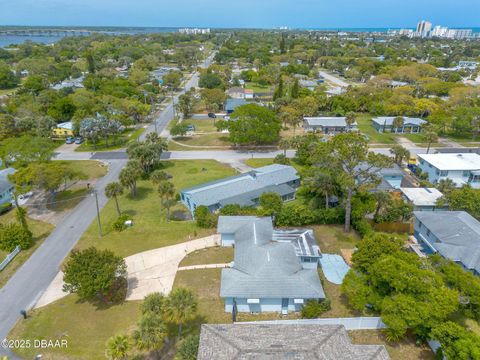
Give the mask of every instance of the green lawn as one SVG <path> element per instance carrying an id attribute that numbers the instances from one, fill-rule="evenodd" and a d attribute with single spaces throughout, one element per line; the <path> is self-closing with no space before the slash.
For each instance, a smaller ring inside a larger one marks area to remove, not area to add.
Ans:
<path id="1" fill-rule="evenodd" d="M 214 264 L 229 263 L 233 261 L 234 255 L 234 251 L 233 247 L 223 247 L 219 246 L 217 247 L 207 248 L 198 250 L 185 256 L 181 262 L 179 266 L 201 265 L 206 264 Z"/>
<path id="2" fill-rule="evenodd" d="M 0 89 L 0 96 L 7 95 L 9 95 L 15 92 L 18 88 L 17 86 L 17 88 L 9 89 Z"/>
<path id="3" fill-rule="evenodd" d="M 27 220 L 29 227 L 33 234 L 34 238 L 34 245 L 29 249 L 23 250 L 9 263 L 5 269 L 0 272 L 0 289 L 15 272 L 31 255 L 41 244 L 54 228 L 51 224 L 35 220 L 28 218 Z M 16 222 L 15 216 L 16 212 L 13 208 L 10 212 L 0 216 L 0 223 Z M 0 262 L 7 256 L 7 251 L 0 250 Z"/>
<path id="4" fill-rule="evenodd" d="M 70 160 L 66 161 L 58 161 L 61 163 L 68 165 L 71 169 L 76 170 L 81 172 L 85 175 L 87 179 L 95 179 L 100 178 L 106 175 L 108 168 L 106 165 L 99 161 L 91 160 Z"/>
<path id="5" fill-rule="evenodd" d="M 136 140 L 143 132 L 146 128 L 141 127 L 137 129 L 133 128 L 128 128 L 118 135 L 114 137 L 110 137 L 108 140 L 108 146 L 106 146 L 105 139 L 101 139 L 95 144 L 87 140 L 75 149 L 75 151 L 83 152 L 92 151 L 103 151 L 119 149 L 128 146 L 129 143 Z"/>
<path id="6" fill-rule="evenodd" d="M 205 147 L 214 146 L 229 147 L 233 144 L 228 140 L 228 134 L 217 132 L 219 133 L 197 134 L 193 135 L 195 136 L 191 136 L 175 137 L 174 140 L 179 143 L 187 145 Z M 185 146 L 184 149 L 188 149 Z M 170 151 L 171 149 L 169 144 Z"/>
<path id="7" fill-rule="evenodd" d="M 273 164 L 273 159 L 261 158 L 252 158 L 244 160 L 244 163 L 249 166 L 255 168 L 266 166 Z M 305 168 L 305 167 L 299 164 L 292 160 L 291 159 L 290 164 L 290 165 L 294 167 L 297 171 L 301 172 L 306 169 Z"/>
<path id="8" fill-rule="evenodd" d="M 360 239 L 360 237 L 353 229 L 350 234 L 345 234 L 343 230 L 343 226 L 339 225 L 315 225 L 317 226 L 312 226 L 319 246 L 322 253 L 340 254 L 340 249 L 353 249 L 356 245 Z"/>
<path id="9" fill-rule="evenodd" d="M 119 334 L 129 334 L 134 330 L 140 317 L 140 302 L 127 302 L 104 309 L 100 309 L 87 302 L 79 302 L 76 295 L 68 295 L 68 296 L 42 308 L 30 312 L 28 319 L 19 321 L 8 336 L 9 339 L 30 339 L 33 343 L 33 339 L 67 340 L 69 346 L 65 349 L 19 349 L 17 354 L 25 358 L 33 359 L 36 355 L 41 353 L 44 359 L 105 359 L 105 343 L 112 336 Z"/>
<path id="10" fill-rule="evenodd" d="M 270 85 L 261 85 L 257 83 L 251 82 L 247 82 L 249 83 L 245 83 L 245 88 L 248 89 L 252 90 L 255 92 L 263 93 L 264 92 L 271 92 L 273 89 L 274 88 Z"/>
<path id="11" fill-rule="evenodd" d="M 195 131 L 198 132 L 217 132 L 217 130 L 214 124 L 214 119 L 188 119 L 183 121 L 183 123 L 190 124 L 195 126 Z"/>
<path id="12" fill-rule="evenodd" d="M 166 221 L 165 210 L 161 207 L 159 198 L 153 185 L 147 180 L 138 181 L 138 193 L 136 198 L 131 198 L 127 192 L 119 198 L 120 207 L 122 211 L 131 215 L 134 226 L 122 232 L 113 231 L 111 227 L 117 216 L 114 200 L 110 200 L 101 212 L 101 218 L 104 235 L 100 239 L 96 219 L 84 234 L 77 245 L 78 248 L 85 248 L 91 246 L 95 246 L 102 249 L 110 249 L 119 255 L 123 257 L 144 251 L 174 244 L 209 235 L 215 231 L 211 229 L 202 229 L 197 227 L 194 221 Z M 183 188 L 236 174 L 234 169 L 212 160 L 202 160 L 200 161 L 175 161 L 163 162 L 165 171 L 171 175 L 177 192 Z M 175 209 L 185 209 L 179 203 Z"/>

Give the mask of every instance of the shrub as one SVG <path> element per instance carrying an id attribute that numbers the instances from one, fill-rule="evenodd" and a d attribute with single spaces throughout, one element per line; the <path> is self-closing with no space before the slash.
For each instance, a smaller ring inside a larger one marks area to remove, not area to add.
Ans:
<path id="1" fill-rule="evenodd" d="M 123 214 L 119 216 L 112 225 L 113 230 L 120 232 L 126 229 L 127 227 L 128 226 L 124 223 L 128 220 L 130 220 L 130 216 L 127 214 Z"/>
<path id="2" fill-rule="evenodd" d="M 199 336 L 197 335 L 190 335 L 184 339 L 180 344 L 177 351 L 177 356 L 179 360 L 196 360 L 197 358 L 198 349 L 199 343 Z"/>
<path id="3" fill-rule="evenodd" d="M 31 232 L 23 227 L 17 223 L 10 223 L 6 224 L 0 224 L 0 249 L 5 251 L 12 252 L 18 245 L 23 250 L 27 249 L 31 247 L 33 243 L 33 236 Z"/>
<path id="4" fill-rule="evenodd" d="M 228 204 L 220 209 L 219 214 L 225 216 L 232 216 L 249 215 L 253 215 L 251 216 L 257 215 L 257 210 L 256 208 L 247 206 L 243 207 L 238 204 Z"/>
<path id="5" fill-rule="evenodd" d="M 286 165 L 290 164 L 290 159 L 286 157 L 286 156 L 282 154 L 277 154 L 279 155 L 276 155 L 273 161 L 274 163 L 279 164 Z"/>
<path id="6" fill-rule="evenodd" d="M 276 218 L 276 226 L 299 226 L 306 225 L 314 223 L 315 219 L 315 214 L 308 206 L 304 205 L 294 204 L 296 205 L 284 206 L 281 211 Z"/>
<path id="7" fill-rule="evenodd" d="M 194 213 L 197 226 L 198 226 L 202 228 L 212 228 L 216 225 L 217 217 L 213 214 L 210 211 L 206 206 L 202 205 L 198 207 L 197 207 Z"/>
<path id="8" fill-rule="evenodd" d="M 366 219 L 360 219 L 362 220 L 358 220 L 354 221 L 352 225 L 353 225 L 354 229 L 358 231 L 359 234 L 363 237 L 370 234 L 374 232 L 374 229 Z"/>
<path id="9" fill-rule="evenodd" d="M 323 313 L 331 309 L 331 304 L 329 299 L 325 299 L 322 301 L 312 300 L 308 300 L 306 304 L 302 307 L 301 314 L 302 318 L 304 318 L 311 319 L 320 317 Z"/>
<path id="10" fill-rule="evenodd" d="M 5 203 L 0 205 L 0 215 L 4 214 L 5 213 L 6 213 L 12 209 L 12 204 L 9 202 Z"/>

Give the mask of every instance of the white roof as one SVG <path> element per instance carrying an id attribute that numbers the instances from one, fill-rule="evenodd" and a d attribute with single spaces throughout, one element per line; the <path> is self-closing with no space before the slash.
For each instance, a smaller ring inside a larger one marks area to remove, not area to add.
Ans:
<path id="1" fill-rule="evenodd" d="M 416 206 L 435 206 L 437 200 L 443 196 L 441 192 L 435 188 L 399 188 L 402 192 L 407 198 L 410 201 Z"/>
<path id="2" fill-rule="evenodd" d="M 57 128 L 69 130 L 73 130 L 73 123 L 71 122 L 64 122 L 57 124 Z"/>
<path id="3" fill-rule="evenodd" d="M 440 170 L 480 170 L 480 155 L 473 153 L 438 153 L 436 154 L 418 154 L 417 156 L 430 164 L 436 168 Z"/>

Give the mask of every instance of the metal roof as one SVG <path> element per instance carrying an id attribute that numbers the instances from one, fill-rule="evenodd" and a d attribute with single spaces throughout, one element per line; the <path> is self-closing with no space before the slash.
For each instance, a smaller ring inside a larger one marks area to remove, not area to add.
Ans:
<path id="1" fill-rule="evenodd" d="M 335 127 L 345 127 L 347 126 L 345 117 L 305 117 L 304 120 L 307 124 L 309 126 Z M 356 121 L 355 123 L 351 125 L 353 126 L 357 125 Z"/>
<path id="2" fill-rule="evenodd" d="M 420 118 L 403 117 L 404 121 L 404 126 L 420 126 L 428 122 Z M 373 122 L 381 126 L 392 126 L 393 122 L 396 117 L 377 117 L 372 119 Z"/>
<path id="3" fill-rule="evenodd" d="M 439 242 L 431 244 L 441 255 L 451 260 L 461 262 L 467 269 L 474 269 L 480 273 L 480 222 L 464 211 L 441 211 L 435 212 L 417 211 L 413 213 L 417 219 L 437 238 Z"/>
<path id="4" fill-rule="evenodd" d="M 245 99 L 227 99 L 225 102 L 225 110 L 228 111 L 232 111 L 236 109 L 238 107 L 244 105 L 248 103 Z"/>
<path id="5" fill-rule="evenodd" d="M 456 170 L 460 171 L 465 170 L 480 170 L 480 155 L 475 153 L 437 153 L 435 154 L 418 154 L 417 156 L 431 165 L 440 170 Z"/>
<path id="6" fill-rule="evenodd" d="M 304 269 L 296 253 L 294 245 L 289 242 L 281 242 L 273 241 L 273 229 L 271 221 L 267 221 L 263 218 L 247 217 L 249 218 L 238 222 L 242 224 L 235 232 L 235 251 L 233 268 L 222 269 L 220 296 L 238 298 L 301 298 L 305 299 L 314 298 L 326 298 L 316 269 Z M 218 227 L 222 229 L 228 219 L 223 219 L 224 224 Z M 232 230 L 236 225 L 230 225 Z M 234 224 L 239 218 L 235 217 Z"/>
<path id="7" fill-rule="evenodd" d="M 435 188 L 405 188 L 401 187 L 400 189 L 407 199 L 411 202 L 416 206 L 435 206 L 437 200 L 443 196 L 441 192 Z"/>
<path id="8" fill-rule="evenodd" d="M 344 326 L 340 325 L 294 324 L 248 324 L 237 323 L 233 324 L 203 324 L 201 330 L 197 360 L 290 360 L 332 359 L 353 360 L 389 360 L 390 358 L 386 349 L 383 345 L 353 345 Z"/>
<path id="9" fill-rule="evenodd" d="M 273 191 L 282 194 L 291 193 L 290 187 L 286 183 L 299 179 L 297 172 L 294 167 L 278 164 L 274 164 L 267 166 L 255 169 L 249 172 L 210 182 L 197 186 L 181 190 L 182 193 L 189 195 L 194 202 L 198 205 L 212 206 L 218 204 L 232 204 L 235 199 L 247 204 L 252 200 L 259 197 L 263 192 Z"/>

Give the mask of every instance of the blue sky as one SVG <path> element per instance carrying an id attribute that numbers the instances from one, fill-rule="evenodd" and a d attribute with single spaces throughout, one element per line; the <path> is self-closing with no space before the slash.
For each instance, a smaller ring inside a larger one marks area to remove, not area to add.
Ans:
<path id="1" fill-rule="evenodd" d="M 414 27 L 418 20 L 427 19 L 434 23 L 454 27 L 469 27 L 480 26 L 480 0 L 474 0 L 167 0 L 0 0 L 0 25 L 117 26 L 151 26 L 156 27 L 189 26 L 230 27 L 261 27 L 266 28 L 283 26 L 309 28 L 364 27 Z"/>

